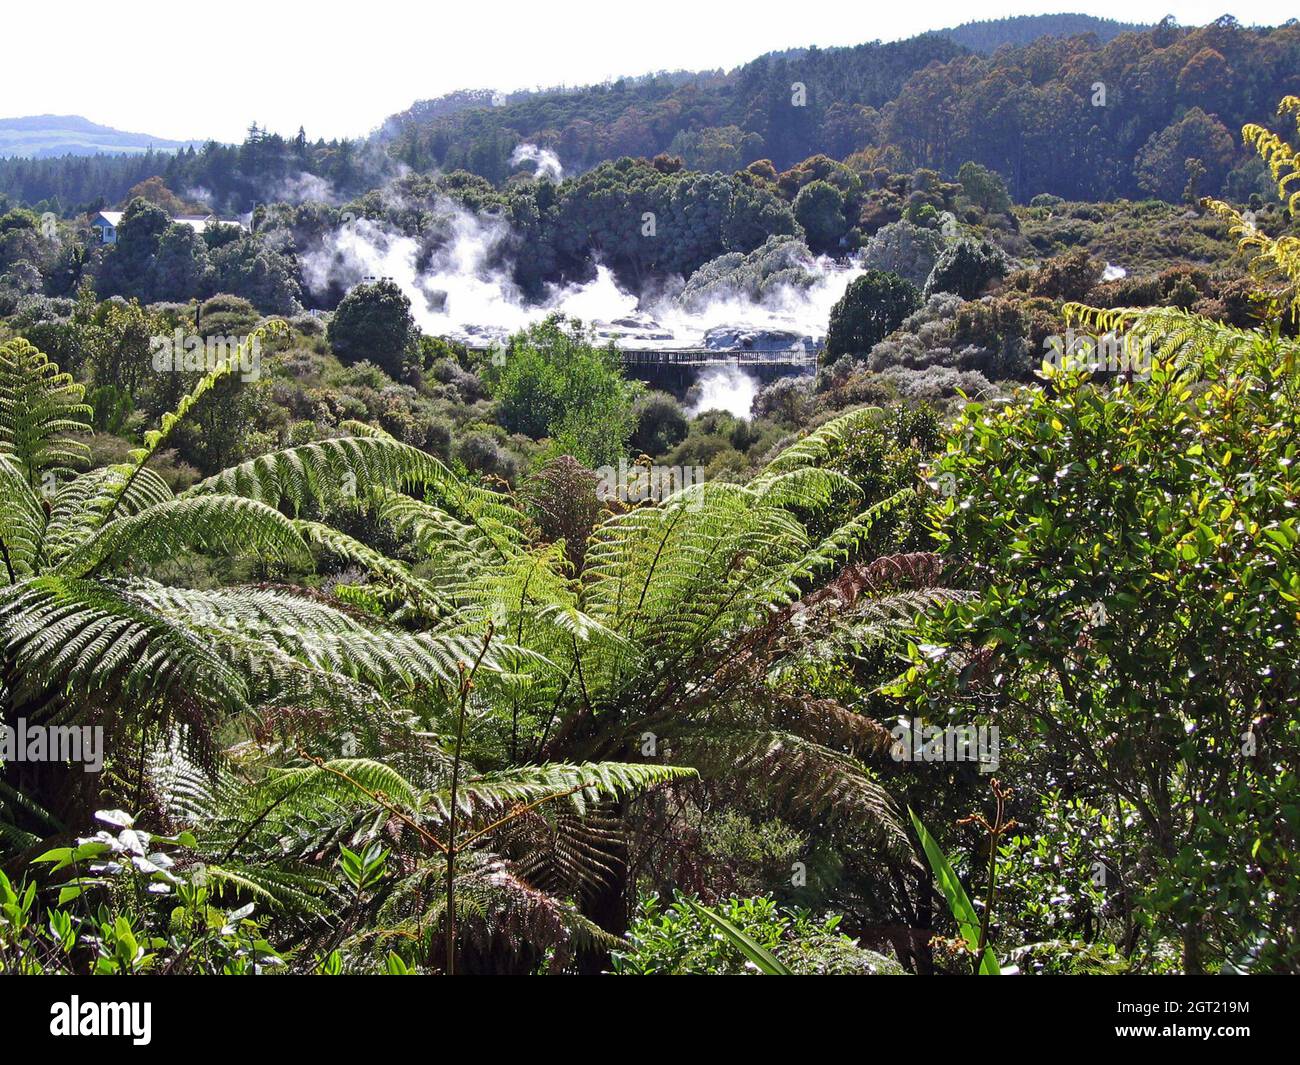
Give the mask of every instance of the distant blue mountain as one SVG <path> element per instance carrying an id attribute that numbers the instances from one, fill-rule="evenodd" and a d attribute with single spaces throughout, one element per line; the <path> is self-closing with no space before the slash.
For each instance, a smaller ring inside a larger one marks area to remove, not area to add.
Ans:
<path id="1" fill-rule="evenodd" d="M 50 158 L 68 154 L 83 155 L 107 154 L 114 155 L 143 153 L 151 148 L 155 150 L 175 150 L 191 145 L 202 145 L 202 141 L 179 141 L 138 133 L 126 132 L 92 122 L 83 117 L 74 115 L 42 115 L 0 119 L 0 157 Z"/>

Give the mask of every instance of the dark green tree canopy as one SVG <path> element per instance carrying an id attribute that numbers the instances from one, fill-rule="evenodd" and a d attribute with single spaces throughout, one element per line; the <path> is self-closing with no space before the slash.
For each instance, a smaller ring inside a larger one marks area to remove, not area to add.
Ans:
<path id="1" fill-rule="evenodd" d="M 795 198 L 793 207 L 795 217 L 804 230 L 810 247 L 815 251 L 823 253 L 836 251 L 845 227 L 844 211 L 845 199 L 840 190 L 827 181 L 817 180 L 804 186 Z"/>
<path id="2" fill-rule="evenodd" d="M 920 306 L 920 295 L 915 286 L 892 273 L 871 270 L 853 281 L 832 309 L 826 344 L 826 355 L 831 358 L 847 354 L 863 356 Z"/>
<path id="3" fill-rule="evenodd" d="M 942 252 L 931 273 L 924 290 L 926 296 L 940 292 L 949 292 L 966 299 L 975 299 L 994 281 L 1006 275 L 1010 265 L 1008 257 L 998 246 L 989 241 L 964 238 L 951 244 Z"/>
<path id="4" fill-rule="evenodd" d="M 370 360 L 395 378 L 402 375 L 407 356 L 419 335 L 410 310 L 410 300 L 395 282 L 383 280 L 378 282 L 358 285 L 341 301 L 328 327 L 328 339 L 331 349 L 347 364 Z"/>

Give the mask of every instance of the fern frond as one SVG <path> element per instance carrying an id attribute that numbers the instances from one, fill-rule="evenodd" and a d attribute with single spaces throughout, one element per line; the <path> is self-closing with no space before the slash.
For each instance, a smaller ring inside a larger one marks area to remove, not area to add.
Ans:
<path id="1" fill-rule="evenodd" d="M 270 560 L 301 563 L 310 559 L 307 547 L 291 520 L 265 504 L 237 496 L 208 496 L 167 500 L 134 515 L 115 517 L 60 561 L 56 571 L 72 576 L 84 576 L 112 564 L 129 560 L 142 564 L 161 561 L 187 549 L 198 549 L 219 555 L 251 554 Z"/>
<path id="2" fill-rule="evenodd" d="M 432 583 L 414 576 L 407 567 L 353 538 L 325 524 L 297 519 L 293 525 L 303 539 L 311 546 L 362 568 L 373 577 L 403 595 L 416 607 L 434 617 L 450 614 L 451 608 L 447 600 Z"/>
<path id="3" fill-rule="evenodd" d="M 297 807 L 325 799 L 372 805 L 376 794 L 413 817 L 419 816 L 423 804 L 421 792 L 393 768 L 381 762 L 363 758 L 333 759 L 322 764 L 276 770 L 258 789 L 259 799 L 273 801 L 293 793 Z"/>
<path id="4" fill-rule="evenodd" d="M 1291 212 L 1295 212 L 1300 201 L 1300 190 L 1286 196 L 1286 186 L 1300 180 L 1300 153 L 1279 136 L 1266 127 L 1252 123 L 1242 127 L 1243 143 L 1256 150 L 1267 166 Z M 1278 116 L 1291 115 L 1296 118 L 1297 133 L 1300 133 L 1300 98 L 1293 95 L 1283 98 L 1277 110 Z"/>
<path id="5" fill-rule="evenodd" d="M 579 816 L 567 809 L 553 810 L 548 806 L 540 806 L 512 820 L 494 836 L 494 847 L 508 857 L 524 881 L 554 896 L 562 898 L 588 898 L 616 884 L 625 860 L 627 837 L 621 819 L 596 813 Z"/>
<path id="6" fill-rule="evenodd" d="M 293 869 L 260 862 L 209 864 L 205 866 L 208 882 L 213 885 L 218 899 L 232 894 L 238 897 L 252 897 L 271 910 L 319 917 L 328 916 L 332 910 L 327 897 L 333 883 L 326 872 L 302 863 L 294 863 Z"/>
<path id="7" fill-rule="evenodd" d="M 785 576 L 786 581 L 800 580 L 819 576 L 829 567 L 848 559 L 867 541 L 877 524 L 884 518 L 916 497 L 915 488 L 902 488 L 891 495 L 868 506 L 848 521 L 838 525 L 830 533 L 792 565 Z"/>
<path id="8" fill-rule="evenodd" d="M 658 785 L 696 776 L 693 768 L 633 763 L 602 762 L 596 763 L 525 766 L 483 775 L 465 781 L 458 795 L 458 807 L 472 815 L 516 805 L 528 805 L 563 798 L 580 814 L 585 814 L 592 804 L 604 799 L 634 794 Z M 439 820 L 449 817 L 449 798 L 445 791 L 430 796 L 430 809 Z"/>
<path id="9" fill-rule="evenodd" d="M 123 597 L 116 589 L 102 583 L 46 575 L 24 581 L 0 592 L 0 644 L 12 673 L 9 686 L 17 693 L 39 697 L 44 692 L 72 692 L 82 703 L 99 695 L 112 706 L 130 702 L 140 705 L 178 695 L 213 707 L 234 711 L 247 708 L 247 686 L 243 678 L 185 628 Z"/>
<path id="10" fill-rule="evenodd" d="M 522 549 L 525 538 L 522 531 L 523 516 L 491 493 L 458 485 L 456 490 L 444 497 L 448 506 L 429 500 L 417 500 L 393 491 L 375 493 L 376 513 L 402 536 L 410 539 L 418 551 L 428 557 L 449 579 L 458 574 L 476 575 L 496 564 L 506 562 Z"/>
<path id="11" fill-rule="evenodd" d="M 335 503 L 362 498 L 377 489 L 407 490 L 428 485 L 456 483 L 453 474 L 435 458 L 415 448 L 385 436 L 332 438 L 274 452 L 248 461 L 202 480 L 182 493 L 183 498 L 209 494 L 239 495 L 275 507 L 287 504 L 297 512 L 308 502 Z"/>
<path id="12" fill-rule="evenodd" d="M 677 736 L 672 757 L 696 768 L 706 778 L 747 780 L 761 784 L 764 792 L 806 818 L 851 817 L 877 826 L 898 841 L 906 838 L 891 797 L 858 759 L 788 731 L 715 730 L 706 727 Z"/>
<path id="13" fill-rule="evenodd" d="M 757 494 L 755 505 L 781 507 L 812 512 L 821 511 L 832 503 L 837 493 L 847 497 L 861 498 L 861 492 L 857 484 L 844 474 L 814 466 L 801 466 L 781 472 L 770 472 L 750 486 Z"/>
<path id="14" fill-rule="evenodd" d="M 148 508 L 171 500 L 174 496 L 164 480 L 148 468 L 136 469 L 128 465 L 115 465 L 90 471 L 60 485 L 51 502 L 51 509 L 45 532 L 44 552 L 47 563 L 56 564 L 91 537 L 112 512 L 120 516 L 134 516 Z"/>
<path id="15" fill-rule="evenodd" d="M 195 407 L 221 380 L 235 372 L 238 367 L 247 363 L 252 345 L 259 344 L 263 338 L 273 335 L 285 335 L 288 330 L 286 323 L 277 320 L 265 324 L 253 330 L 239 347 L 199 381 L 191 392 L 182 397 L 175 410 L 164 414 L 160 420 L 158 428 L 145 432 L 143 440 L 144 446 L 131 452 L 131 459 L 137 468 L 142 466 L 166 441 L 174 430 Z"/>
<path id="16" fill-rule="evenodd" d="M 0 344 L 0 455 L 7 456 L 26 478 L 29 486 L 36 487 L 47 473 L 59 477 L 85 465 L 89 457 L 89 447 L 71 437 L 90 433 L 91 408 L 83 402 L 84 389 L 26 340 L 19 338 Z"/>
<path id="17" fill-rule="evenodd" d="M 1289 234 L 1274 238 L 1260 230 L 1231 206 L 1221 201 L 1208 199 L 1203 201 L 1205 206 L 1228 224 L 1231 235 L 1236 238 L 1242 251 L 1252 255 L 1251 270 L 1255 276 L 1283 306 L 1288 306 L 1294 318 L 1300 318 L 1300 238 Z M 1243 140 L 1247 147 L 1253 148 L 1268 167 L 1280 197 L 1292 217 L 1300 210 L 1300 152 L 1268 128 L 1258 124 L 1248 124 L 1243 129 Z M 1290 115 L 1296 119 L 1297 134 L 1300 134 L 1300 98 L 1293 95 L 1284 98 L 1278 108 L 1279 116 Z"/>
<path id="18" fill-rule="evenodd" d="M 828 458 L 843 445 L 852 433 L 877 421 L 882 415 L 880 408 L 868 407 L 849 412 L 828 422 L 794 444 L 786 448 L 774 458 L 751 484 L 753 490 L 761 493 L 777 475 L 804 467 L 813 467 Z"/>
<path id="19" fill-rule="evenodd" d="M 19 468 L 5 455 L 0 452 L 0 583 L 11 584 L 17 580 L 33 574 L 37 570 L 45 529 L 45 519 L 40 500 Z"/>

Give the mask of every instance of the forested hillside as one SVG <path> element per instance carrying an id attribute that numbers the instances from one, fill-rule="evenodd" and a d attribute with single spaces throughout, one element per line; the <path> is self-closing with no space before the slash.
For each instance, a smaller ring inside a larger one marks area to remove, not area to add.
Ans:
<path id="1" fill-rule="evenodd" d="M 389 122 L 394 154 L 413 168 L 463 167 L 498 181 L 508 173 L 510 153 L 520 139 L 552 148 L 567 166 L 581 170 L 620 155 L 680 154 L 692 168 L 732 170 L 764 157 L 782 169 L 818 152 L 840 159 L 856 152 L 893 167 L 930 166 L 948 172 L 970 159 L 1004 173 L 1018 201 L 1043 193 L 1097 200 L 1151 190 L 1145 171 L 1165 168 L 1165 155 L 1198 155 L 1207 168 L 1204 191 L 1217 191 L 1241 157 L 1231 133 L 1246 121 L 1265 121 L 1277 96 L 1300 88 L 1300 28 L 1255 31 L 1226 20 L 1192 31 L 1165 25 L 1144 32 L 1126 32 L 1103 44 L 1094 36 L 1042 39 L 992 55 L 975 55 L 936 35 L 894 44 L 808 51 L 798 56 L 760 58 L 721 78 L 684 86 L 624 83 L 560 95 L 548 95 L 434 119 Z M 807 88 L 799 105 L 797 85 Z"/>
<path id="2" fill-rule="evenodd" d="M 1048 14 L 1044 15 L 1024 15 L 966 23 L 940 33 L 974 52 L 991 53 L 1004 46 L 1026 46 L 1043 37 L 1069 37 L 1091 34 L 1104 43 L 1123 33 L 1140 32 L 1151 27 L 1081 14 Z"/>
<path id="3" fill-rule="evenodd" d="M 260 201 L 310 196 L 317 178 L 337 197 L 346 198 L 376 184 L 399 163 L 418 171 L 463 169 L 498 183 L 529 165 L 511 157 L 521 143 L 554 151 L 566 172 L 578 173 L 622 156 L 679 155 L 690 169 L 730 172 L 766 158 L 780 171 L 816 154 L 899 170 L 923 166 L 950 173 L 969 160 L 1003 173 L 1017 202 L 1042 194 L 1093 200 L 1148 194 L 1177 199 L 1187 181 L 1185 159 L 1197 157 L 1199 194 L 1216 194 L 1250 179 L 1237 171 L 1249 163 L 1234 135 L 1243 123 L 1267 121 L 1275 99 L 1300 89 L 1300 26 L 1249 29 L 1226 17 L 1201 29 L 1165 24 L 1148 29 L 1041 38 L 982 55 L 979 33 L 1005 34 L 990 23 L 894 43 L 800 50 L 759 58 L 733 71 L 629 78 L 606 85 L 502 96 L 484 90 L 421 103 L 384 121 L 368 143 L 312 141 L 254 130 L 242 148 L 216 145 L 153 161 L 82 159 L 0 161 L 0 193 L 31 203 L 55 198 L 65 208 L 117 202 L 138 181 L 157 172 L 173 190 L 200 189 L 219 210 L 244 212 Z M 1052 23 L 1042 28 L 1054 33 L 1070 23 Z"/>

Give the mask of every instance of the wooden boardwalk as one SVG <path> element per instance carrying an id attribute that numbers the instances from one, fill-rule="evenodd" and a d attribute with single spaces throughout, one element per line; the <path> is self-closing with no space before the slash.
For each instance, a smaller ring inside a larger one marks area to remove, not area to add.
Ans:
<path id="1" fill-rule="evenodd" d="M 619 347 L 619 353 L 626 368 L 695 367 L 733 365 L 741 367 L 816 369 L 819 353 L 804 348 L 769 351 L 735 350 L 719 350 L 705 347 L 662 349 L 628 348 Z"/>
<path id="2" fill-rule="evenodd" d="M 730 365 L 755 369 L 813 371 L 817 368 L 820 351 L 801 348 L 770 350 L 718 349 L 703 347 L 652 348 L 624 347 L 614 342 L 625 368 L 631 370 L 680 369 Z M 472 350 L 485 352 L 494 350 L 496 346 L 487 342 L 471 343 L 465 345 Z"/>

